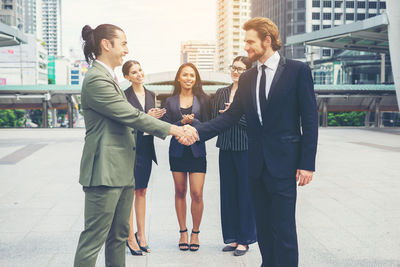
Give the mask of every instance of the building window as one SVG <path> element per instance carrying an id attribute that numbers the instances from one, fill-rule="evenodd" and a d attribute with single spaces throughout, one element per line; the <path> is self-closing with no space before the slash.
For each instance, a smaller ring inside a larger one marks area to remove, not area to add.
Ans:
<path id="1" fill-rule="evenodd" d="M 335 8 L 340 8 L 342 4 L 342 1 L 335 1 Z"/>
<path id="2" fill-rule="evenodd" d="M 323 29 L 331 28 L 331 25 L 323 25 Z"/>
<path id="3" fill-rule="evenodd" d="M 312 19 L 317 20 L 321 19 L 320 18 L 320 13 L 313 12 L 312 15 Z"/>
<path id="4" fill-rule="evenodd" d="M 365 2 L 357 2 L 357 7 L 360 8 L 365 8 Z"/>
<path id="5" fill-rule="evenodd" d="M 298 25 L 297 28 L 297 33 L 304 33 L 305 31 L 305 25 Z"/>
<path id="6" fill-rule="evenodd" d="M 340 13 L 334 13 L 334 19 L 337 20 L 341 20 L 341 18 L 342 14 Z"/>
<path id="7" fill-rule="evenodd" d="M 297 14 L 297 20 L 300 21 L 304 21 L 305 19 L 305 13 L 301 12 Z"/>
<path id="8" fill-rule="evenodd" d="M 323 13 L 323 20 L 331 20 L 331 13 Z"/>
<path id="9" fill-rule="evenodd" d="M 386 2 L 380 2 L 379 5 L 380 9 L 386 9 Z"/>
<path id="10" fill-rule="evenodd" d="M 370 18 L 376 16 L 376 14 L 371 14 L 371 13 L 367 16 Z"/>
<path id="11" fill-rule="evenodd" d="M 297 7 L 300 8 L 305 8 L 305 1 L 303 0 L 298 0 L 298 2 Z"/>
<path id="12" fill-rule="evenodd" d="M 346 8 L 354 8 L 354 1 L 346 1 Z"/>
<path id="13" fill-rule="evenodd" d="M 287 33 L 288 35 L 292 35 L 293 34 L 292 31 L 292 27 L 291 26 L 287 26 Z"/>
<path id="14" fill-rule="evenodd" d="M 323 49 L 323 56 L 330 56 L 331 55 L 331 51 L 328 49 Z"/>
<path id="15" fill-rule="evenodd" d="M 377 3 L 375 2 L 369 2 L 368 5 L 369 8 L 375 8 L 376 10 L 377 6 Z"/>
<path id="16" fill-rule="evenodd" d="M 320 7 L 320 1 L 318 0 L 313 0 L 312 3 L 312 7 Z"/>
<path id="17" fill-rule="evenodd" d="M 320 25 L 312 25 L 312 29 L 313 31 L 317 31 L 320 30 Z"/>
<path id="18" fill-rule="evenodd" d="M 357 14 L 357 20 L 364 20 L 365 18 L 365 14 Z"/>
<path id="19" fill-rule="evenodd" d="M 354 14 L 352 13 L 347 13 L 346 16 L 346 20 L 354 20 Z"/>
<path id="20" fill-rule="evenodd" d="M 323 1 L 323 7 L 331 7 L 331 1 Z"/>

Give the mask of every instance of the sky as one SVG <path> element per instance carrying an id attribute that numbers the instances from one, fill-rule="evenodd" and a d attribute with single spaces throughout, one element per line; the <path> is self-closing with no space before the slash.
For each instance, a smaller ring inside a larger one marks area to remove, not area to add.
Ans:
<path id="1" fill-rule="evenodd" d="M 145 73 L 151 73 L 167 71 L 176 71 L 180 64 L 180 46 L 182 41 L 193 40 L 207 40 L 216 41 L 216 0 L 210 0 L 94 0 L 64 0 L 62 4 L 62 35 L 63 55 L 68 57 L 72 47 L 78 56 L 84 58 L 82 50 L 81 33 L 82 27 L 87 24 L 93 28 L 103 23 L 110 23 L 121 27 L 127 35 L 129 53 L 123 60 L 135 59 L 140 62 Z M 116 71 L 118 76 L 123 77 L 119 67 Z"/>

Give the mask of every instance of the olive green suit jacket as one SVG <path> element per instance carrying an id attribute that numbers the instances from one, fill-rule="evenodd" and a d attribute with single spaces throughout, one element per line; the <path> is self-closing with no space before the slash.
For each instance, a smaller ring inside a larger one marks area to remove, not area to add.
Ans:
<path id="1" fill-rule="evenodd" d="M 169 134 L 170 124 L 154 118 L 140 111 L 132 106 L 127 100 L 125 95 L 109 72 L 98 62 L 94 61 L 92 66 L 88 71 L 85 76 L 82 87 L 81 100 L 86 130 L 85 142 L 81 162 L 79 183 L 84 186 L 108 186 L 112 187 L 129 186 L 134 186 L 134 170 L 136 139 L 132 132 L 132 128 L 145 132 L 164 139 Z"/>

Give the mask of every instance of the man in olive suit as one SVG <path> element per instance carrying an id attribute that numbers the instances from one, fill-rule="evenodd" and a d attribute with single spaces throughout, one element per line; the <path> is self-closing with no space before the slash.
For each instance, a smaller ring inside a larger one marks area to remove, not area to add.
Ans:
<path id="1" fill-rule="evenodd" d="M 81 161 L 79 181 L 85 193 L 85 208 L 84 212 L 85 222 L 84 230 L 81 234 L 75 257 L 74 266 L 82 266 L 86 267 L 95 266 L 97 257 L 101 247 L 105 242 L 105 254 L 106 266 L 125 266 L 125 243 L 128 237 L 130 212 L 133 199 L 134 185 L 135 137 L 132 133 L 132 128 L 145 132 L 164 139 L 167 135 L 171 134 L 178 138 L 183 136 L 183 130 L 179 127 L 164 122 L 154 118 L 140 111 L 129 104 L 115 77 L 114 68 L 122 64 L 122 59 L 128 52 L 126 37 L 122 29 L 113 25 L 101 24 L 94 31 L 87 25 L 82 31 L 82 36 L 86 43 L 84 49 L 86 59 L 93 62 L 92 66 L 87 73 L 83 82 L 81 98 L 86 130 L 85 142 Z"/>

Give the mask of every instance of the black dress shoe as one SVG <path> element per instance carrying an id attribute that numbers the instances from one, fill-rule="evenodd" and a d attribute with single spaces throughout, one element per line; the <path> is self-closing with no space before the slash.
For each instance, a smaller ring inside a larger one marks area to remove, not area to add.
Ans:
<path id="1" fill-rule="evenodd" d="M 139 249 L 140 250 L 135 250 L 130 247 L 128 241 L 126 241 L 126 244 L 130 251 L 132 255 L 137 256 L 143 256 L 145 255 L 143 251 Z"/>
<path id="2" fill-rule="evenodd" d="M 141 250 L 147 253 L 150 253 L 150 249 L 148 245 L 144 246 L 141 246 L 140 242 L 137 235 L 137 231 L 135 234 L 135 236 L 136 240 Z"/>
<path id="3" fill-rule="evenodd" d="M 228 245 L 226 246 L 221 250 L 224 252 L 228 252 L 235 251 L 237 247 L 236 245 L 235 247 L 233 246 Z"/>
<path id="4" fill-rule="evenodd" d="M 234 254 L 234 256 L 242 256 L 246 254 L 249 249 L 249 246 L 247 245 L 245 250 L 243 250 L 235 249 Z"/>

